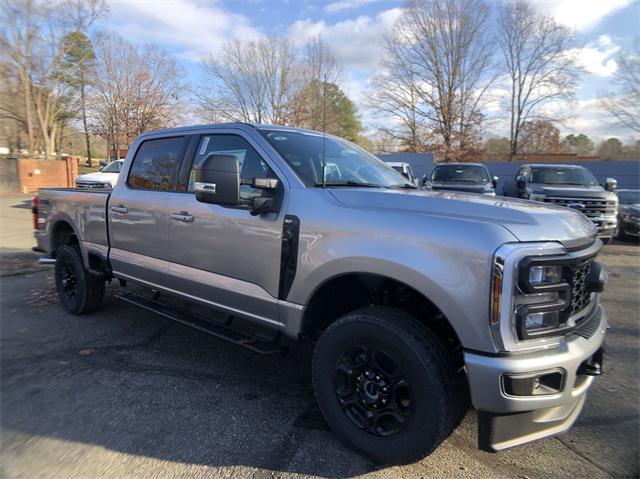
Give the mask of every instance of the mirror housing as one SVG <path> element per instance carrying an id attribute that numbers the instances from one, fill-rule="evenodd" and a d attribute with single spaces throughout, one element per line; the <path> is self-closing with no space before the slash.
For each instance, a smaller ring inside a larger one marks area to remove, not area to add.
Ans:
<path id="1" fill-rule="evenodd" d="M 612 192 L 616 190 L 617 188 L 617 180 L 613 178 L 608 177 L 605 181 L 604 186 L 605 190 Z"/>
<path id="2" fill-rule="evenodd" d="M 494 190 L 497 186 L 498 180 L 499 180 L 498 176 L 492 176 L 491 180 Z"/>
<path id="3" fill-rule="evenodd" d="M 222 205 L 227 206 L 237 206 L 240 202 L 240 172 L 239 163 L 236 157 L 231 155 L 221 155 L 213 153 L 206 157 L 200 165 L 195 168 L 195 196 L 198 201 L 205 203 Z"/>

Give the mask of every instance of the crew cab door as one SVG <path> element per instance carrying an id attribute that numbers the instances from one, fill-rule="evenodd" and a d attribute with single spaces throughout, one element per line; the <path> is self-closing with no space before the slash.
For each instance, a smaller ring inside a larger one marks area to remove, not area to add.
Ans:
<path id="1" fill-rule="evenodd" d="M 121 177 L 111 195 L 108 209 L 110 250 L 109 257 L 114 272 L 119 276 L 143 281 L 152 285 L 167 286 L 168 236 L 168 208 L 169 192 L 175 189 L 177 175 L 189 137 L 183 136 L 166 138 L 154 138 L 146 139 L 134 146 L 135 154 L 129 166 L 126 177 Z"/>
<path id="2" fill-rule="evenodd" d="M 257 178 L 279 178 L 261 153 L 259 145 L 238 130 L 224 130 L 219 133 L 204 134 L 194 139 L 195 148 L 190 158 L 186 157 L 179 187 L 180 192 L 172 193 L 169 202 L 169 276 L 174 288 L 184 294 L 226 310 L 231 314 L 247 317 L 260 321 L 277 322 L 277 307 L 284 212 L 283 202 L 284 188 L 278 188 L 277 211 L 252 217 L 248 206 L 241 205 L 232 207 L 203 203 L 196 200 L 194 192 L 195 178 L 193 168 L 212 154 L 237 157 L 240 165 L 240 179 L 248 181 Z M 248 185 L 240 185 L 240 198 L 246 200 L 262 193 Z"/>

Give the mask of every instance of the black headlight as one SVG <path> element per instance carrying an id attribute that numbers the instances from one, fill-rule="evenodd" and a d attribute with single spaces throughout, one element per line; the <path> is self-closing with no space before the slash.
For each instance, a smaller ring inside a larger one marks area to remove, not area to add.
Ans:
<path id="1" fill-rule="evenodd" d="M 569 318 L 588 307 L 590 293 L 602 291 L 606 282 L 606 274 L 602 265 L 591 258 L 569 258 L 565 257 L 542 257 L 525 258 L 518 267 L 518 285 L 515 301 L 515 323 L 518 339 L 524 340 L 564 334 L 574 328 L 576 324 Z"/>

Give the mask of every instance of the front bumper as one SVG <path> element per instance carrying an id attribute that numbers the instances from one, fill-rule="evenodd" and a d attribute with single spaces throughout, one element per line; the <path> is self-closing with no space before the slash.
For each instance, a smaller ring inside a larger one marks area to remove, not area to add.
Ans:
<path id="1" fill-rule="evenodd" d="M 479 411 L 478 428 L 479 449 L 494 452 L 526 443 L 565 431 L 574 423 L 583 407 L 587 392 L 594 379 L 594 373 L 584 366 L 601 360 L 602 350 L 607 323 L 606 315 L 599 304 L 593 314 L 601 319 L 591 336 L 571 334 L 566 341 L 552 350 L 512 356 L 489 356 L 468 351 L 464 354 L 473 406 Z M 557 371 L 564 371 L 564 380 L 557 393 L 539 395 L 515 396 L 505 393 L 504 378 L 507 374 L 516 376 Z"/>
<path id="2" fill-rule="evenodd" d="M 618 219 L 615 215 L 613 216 L 608 216 L 588 217 L 593 223 L 596 227 L 598 231 L 597 236 L 601 238 L 609 238 L 614 236 L 617 228 L 618 223 Z"/>
<path id="3" fill-rule="evenodd" d="M 620 228 L 624 234 L 637 237 L 640 236 L 640 221 L 634 221 L 622 219 L 620 222 Z"/>

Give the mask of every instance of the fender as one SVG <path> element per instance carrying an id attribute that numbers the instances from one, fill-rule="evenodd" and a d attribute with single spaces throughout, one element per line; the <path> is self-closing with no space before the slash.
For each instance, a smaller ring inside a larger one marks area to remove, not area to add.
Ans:
<path id="1" fill-rule="evenodd" d="M 379 258 L 365 257 L 345 257 L 328 262 L 318 267 L 302 282 L 292 288 L 288 301 L 299 304 L 307 305 L 313 296 L 324 284 L 340 276 L 356 273 L 371 274 L 395 280 L 411 287 L 431 301 L 447 318 L 463 344 L 479 346 L 482 338 L 486 337 L 488 322 L 478 321 L 477 317 L 470 318 L 470 313 L 461 306 L 467 304 L 465 296 L 471 297 L 478 291 L 488 292 L 488 275 L 469 270 L 462 274 L 443 275 L 437 279 L 411 266 Z M 488 294 L 483 303 L 474 305 L 475 316 L 488 316 Z M 474 304 L 478 298 L 473 298 Z M 486 343 L 481 345 L 486 348 Z M 438 269 L 443 267 L 439 264 Z"/>

